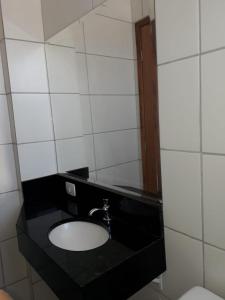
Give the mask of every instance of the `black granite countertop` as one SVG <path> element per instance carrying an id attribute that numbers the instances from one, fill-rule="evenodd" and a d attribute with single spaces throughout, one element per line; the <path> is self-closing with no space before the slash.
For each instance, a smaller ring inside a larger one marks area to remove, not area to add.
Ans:
<path id="1" fill-rule="evenodd" d="M 59 298 L 65 300 L 75 294 L 77 299 L 117 299 L 126 299 L 143 286 L 160 274 L 165 270 L 165 258 L 162 215 L 162 208 L 160 203 L 148 204 L 138 200 L 130 199 L 119 194 L 103 190 L 97 187 L 87 186 L 82 180 L 70 179 L 66 176 L 56 175 L 23 183 L 24 205 L 17 224 L 19 247 L 25 257 L 52 289 Z M 110 234 L 110 238 L 103 246 L 87 251 L 70 251 L 59 248 L 51 243 L 48 237 L 49 233 L 53 226 L 73 220 L 82 220 L 96 223 L 106 227 Z M 89 209 L 102 206 L 102 199 L 105 195 L 110 201 L 112 220 L 109 227 L 103 222 L 101 212 L 94 217 L 88 217 Z M 76 183 L 77 196 L 74 198 L 66 194 L 64 186 L 67 180 Z"/>

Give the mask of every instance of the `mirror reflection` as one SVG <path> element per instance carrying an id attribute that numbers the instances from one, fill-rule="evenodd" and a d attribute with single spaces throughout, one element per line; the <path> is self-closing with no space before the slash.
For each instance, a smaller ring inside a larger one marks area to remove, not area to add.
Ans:
<path id="1" fill-rule="evenodd" d="M 57 158 L 59 173 L 88 166 L 90 173 L 90 177 L 104 183 L 126 187 L 133 190 L 139 189 L 159 195 L 161 191 L 159 141 L 157 83 L 156 54 L 154 11 L 154 1 L 145 1 L 144 5 L 132 0 L 108 0 L 48 39 L 46 49 L 47 62 L 56 147 Z"/>

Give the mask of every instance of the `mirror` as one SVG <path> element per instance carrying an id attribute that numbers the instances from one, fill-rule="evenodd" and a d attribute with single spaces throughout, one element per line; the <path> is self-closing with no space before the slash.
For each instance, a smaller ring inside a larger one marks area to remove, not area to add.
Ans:
<path id="1" fill-rule="evenodd" d="M 160 196 L 161 190 L 159 141 L 158 116 L 157 81 L 156 46 L 155 35 L 154 8 L 154 0 L 108 0 L 101 4 L 84 16 L 80 18 L 47 40 L 46 52 L 51 101 L 59 173 L 88 166 L 91 178 L 109 184 L 124 187 L 135 190 L 143 190 Z"/>

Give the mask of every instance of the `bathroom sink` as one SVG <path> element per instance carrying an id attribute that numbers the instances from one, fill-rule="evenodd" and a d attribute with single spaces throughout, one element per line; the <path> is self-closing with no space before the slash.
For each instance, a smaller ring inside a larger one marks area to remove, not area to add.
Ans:
<path id="1" fill-rule="evenodd" d="M 51 243 L 58 247 L 66 250 L 75 251 L 85 251 L 100 247 L 107 242 L 109 238 L 109 234 L 107 230 L 103 227 L 94 223 L 81 221 L 71 221 L 73 222 L 64 223 L 56 227 L 50 231 L 49 235 L 49 239 Z"/>

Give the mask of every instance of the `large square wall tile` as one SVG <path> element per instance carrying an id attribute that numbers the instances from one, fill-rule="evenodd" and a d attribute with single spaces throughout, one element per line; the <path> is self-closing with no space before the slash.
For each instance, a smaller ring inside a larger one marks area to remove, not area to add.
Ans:
<path id="1" fill-rule="evenodd" d="M 225 267 L 225 251 L 216 248 L 208 245 L 205 245 L 205 272 L 206 288 L 210 290 L 223 298 L 225 298 L 225 275 L 224 271 Z"/>
<path id="2" fill-rule="evenodd" d="M 225 249 L 225 239 L 224 235 L 225 221 L 224 217 L 225 205 L 224 197 L 225 193 L 225 157 L 221 156 L 208 155 L 204 155 L 203 160 L 203 183 L 204 215 L 204 226 L 205 238 L 206 242 L 221 248 Z"/>
<path id="3" fill-rule="evenodd" d="M 46 48 L 47 63 L 49 80 L 50 92 L 53 93 L 79 93 L 79 85 L 77 68 L 76 55 L 75 50 L 71 48 L 63 47 L 59 46 L 47 45 Z"/>
<path id="4" fill-rule="evenodd" d="M 7 97 L 4 95 L 0 95 L 0 144 L 7 144 L 12 142 L 10 126 L 9 114 L 7 102 Z"/>
<path id="5" fill-rule="evenodd" d="M 172 0 L 168 1 L 162 0 L 157 0 L 155 4 L 156 4 L 156 17 L 157 41 L 158 63 L 162 63 L 181 58 L 193 55 L 199 53 L 199 6 L 198 8 L 199 0 Z"/>
<path id="6" fill-rule="evenodd" d="M 204 1 L 200 1 L 201 5 L 201 27 L 202 51 L 206 51 L 218 48 L 223 47 L 225 46 L 225 38 L 224 34 L 225 28 L 225 20 L 224 16 L 225 6 L 225 2 L 222 0 L 213 0 L 215 1 L 207 0 L 202 0 Z"/>
<path id="7" fill-rule="evenodd" d="M 0 194 L 0 241 L 2 241 L 16 236 L 16 224 L 20 210 L 21 206 L 18 192 L 8 192 L 10 193 Z"/>
<path id="8" fill-rule="evenodd" d="M 133 34 L 133 23 L 122 22 L 118 20 L 113 19 L 98 15 L 93 14 L 85 19 L 84 24 L 86 44 L 86 49 L 87 53 L 91 53 L 101 55 L 133 59 L 134 57 Z M 106 30 L 102 30 L 102 28 L 106 28 Z"/>
<path id="9" fill-rule="evenodd" d="M 49 175 L 57 173 L 56 157 L 55 152 L 55 146 L 54 142 L 44 142 L 40 143 L 36 143 L 24 144 L 18 146 L 19 160 L 21 177 L 22 181 L 42 177 Z"/>
<path id="10" fill-rule="evenodd" d="M 107 168 L 97 171 L 97 177 L 99 181 L 109 183 L 107 184 L 116 185 L 123 185 L 130 186 L 138 188 L 142 188 L 143 183 L 142 182 L 141 165 L 141 161 L 134 161 L 132 162 L 131 162 Z"/>
<path id="11" fill-rule="evenodd" d="M 17 143 L 21 143 L 38 142 L 53 140 L 53 129 L 51 113 L 51 109 L 49 95 L 39 94 L 13 94 L 12 96 L 15 124 L 17 140 Z"/>
<path id="12" fill-rule="evenodd" d="M 89 77 L 89 86 L 91 94 L 126 94 L 133 95 L 137 92 L 135 80 L 135 69 L 134 62 L 130 60 L 118 59 L 92 55 L 88 55 L 87 57 Z"/>
<path id="13" fill-rule="evenodd" d="M 27 270 L 26 263 L 23 257 L 20 253 L 18 248 L 17 239 L 15 238 L 16 239 L 11 239 L 6 241 L 1 244 L 1 249 L 3 265 L 4 277 L 6 285 L 8 285 L 16 282 L 23 279 L 27 276 Z"/>
<path id="14" fill-rule="evenodd" d="M 100 169 L 111 166 L 114 166 L 118 164 L 126 163 L 132 161 L 138 160 L 140 155 L 139 146 L 138 131 L 134 129 L 135 130 L 116 131 L 107 133 L 95 134 L 94 140 L 95 144 L 96 161 L 96 165 L 97 169 Z"/>
<path id="15" fill-rule="evenodd" d="M 12 93 L 17 92 L 24 93 L 22 92 L 31 93 L 48 93 L 48 84 L 47 77 L 45 56 L 44 45 L 39 43 L 26 42 L 22 41 L 10 40 L 6 40 L 6 45 L 8 60 L 9 73 L 10 77 L 11 89 Z"/>
<path id="16" fill-rule="evenodd" d="M 202 239 L 202 222 L 201 199 L 201 177 L 200 154 L 169 151 L 161 151 L 162 171 L 162 185 L 164 209 L 164 217 L 165 225 L 171 228 L 197 238 Z"/>
<path id="17" fill-rule="evenodd" d="M 202 56 L 202 119 L 203 141 L 203 152 L 221 153 L 225 154 L 225 140 L 223 137 L 225 129 L 225 117 L 224 119 L 225 103 L 224 99 L 225 97 L 225 87 L 224 83 L 225 73 L 225 50 L 223 50 L 210 53 Z"/>
<path id="18" fill-rule="evenodd" d="M 171 230 L 167 229 L 165 231 L 166 254 L 167 264 L 167 270 L 163 277 L 163 291 L 171 300 L 175 300 L 190 289 L 195 286 L 203 286 L 203 261 L 202 242 L 190 238 L 186 236 Z"/>
<path id="19" fill-rule="evenodd" d="M 9 191 L 13 191 L 17 189 L 17 180 L 15 164 L 13 146 L 11 145 L 0 145 L 0 167 L 1 165 L 0 172 L 0 193 L 8 192 Z"/>
<path id="20" fill-rule="evenodd" d="M 56 139 L 72 138 L 77 136 L 81 136 L 83 132 L 83 123 L 81 106 L 80 99 L 80 95 L 70 94 L 52 94 L 51 97 L 52 109 L 55 134 Z"/>
<path id="21" fill-rule="evenodd" d="M 159 105 L 160 127 L 160 133 L 161 147 L 167 149 L 184 150 L 199 151 L 200 147 L 200 120 L 199 116 L 200 106 L 199 75 L 199 58 L 192 58 L 190 59 L 164 65 L 159 67 L 158 71 L 159 91 Z"/>
<path id="22" fill-rule="evenodd" d="M 58 300 L 58 299 L 52 291 L 47 285 L 45 282 L 41 281 L 33 285 L 34 295 L 34 300 L 44 300 L 42 299 L 51 300 Z"/>
<path id="23" fill-rule="evenodd" d="M 56 140 L 57 157 L 59 172 L 62 172 L 77 169 L 84 167 L 87 167 L 87 159 L 85 151 L 85 146 L 83 137 L 78 138 L 62 140 Z"/>
<path id="24" fill-rule="evenodd" d="M 95 133 L 110 131 L 116 130 L 120 130 L 134 128 L 138 128 L 137 103 L 137 96 L 91 96 L 92 117 L 93 121 L 93 128 Z"/>
<path id="25" fill-rule="evenodd" d="M 26 279 L 9 286 L 7 286 L 6 290 L 10 295 L 12 297 L 17 300 L 28 300 L 32 299 L 31 292 L 32 286 L 31 288 L 30 281 L 27 279 Z"/>

